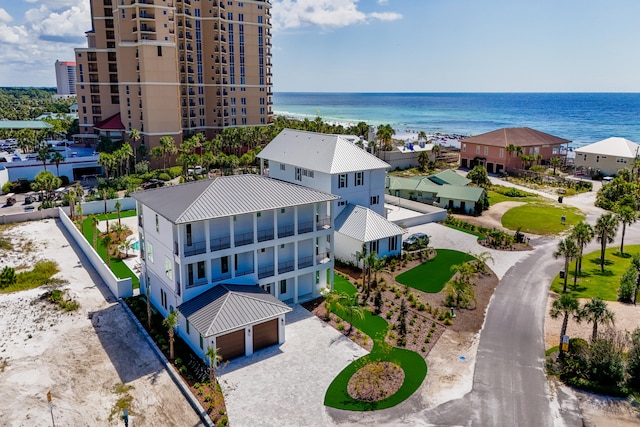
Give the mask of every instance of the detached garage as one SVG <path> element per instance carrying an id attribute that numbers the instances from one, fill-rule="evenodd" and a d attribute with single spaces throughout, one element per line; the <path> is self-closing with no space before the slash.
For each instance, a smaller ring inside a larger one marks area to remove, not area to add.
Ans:
<path id="1" fill-rule="evenodd" d="M 292 309 L 282 302 L 258 286 L 248 285 L 218 285 L 181 305 L 177 308 L 181 315 L 181 325 L 183 321 L 185 326 L 178 329 L 180 334 L 201 357 L 209 346 L 218 348 L 224 360 L 251 354 L 255 351 L 284 342 L 284 315 Z"/>

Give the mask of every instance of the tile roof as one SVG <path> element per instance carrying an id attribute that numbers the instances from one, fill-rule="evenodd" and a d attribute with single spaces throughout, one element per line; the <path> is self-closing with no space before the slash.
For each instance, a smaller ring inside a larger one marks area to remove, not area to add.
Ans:
<path id="1" fill-rule="evenodd" d="M 612 137 L 581 147 L 575 150 L 576 153 L 588 154 L 607 155 L 619 157 L 636 158 L 640 152 L 640 145 L 625 138 L 617 137 Z"/>
<path id="2" fill-rule="evenodd" d="M 334 135 L 303 131 L 288 129 L 284 129 L 258 154 L 258 158 L 284 163 L 307 169 L 330 174 L 335 174 L 378 169 L 389 169 L 390 165 L 339 135 Z"/>
<path id="3" fill-rule="evenodd" d="M 104 130 L 125 130 L 125 128 L 121 121 L 121 117 L 120 113 L 116 113 L 116 114 L 101 121 L 93 126 L 95 129 Z"/>
<path id="4" fill-rule="evenodd" d="M 340 197 L 323 192 L 258 175 L 247 174 L 221 177 L 210 180 L 197 181 L 173 186 L 163 187 L 132 193 L 132 197 L 175 224 L 192 222 L 247 213 L 335 200 Z"/>
<path id="5" fill-rule="evenodd" d="M 525 147 L 530 146 L 553 145 L 568 144 L 569 140 L 564 139 L 526 127 L 521 128 L 505 128 L 474 136 L 462 139 L 462 142 L 467 142 L 490 146 L 507 147 L 510 145 Z"/>
<path id="6" fill-rule="evenodd" d="M 349 203 L 337 217 L 335 221 L 335 228 L 336 232 L 346 235 L 362 242 L 368 242 L 403 234 L 405 230 L 396 224 L 389 221 L 377 213 L 367 208 Z"/>
<path id="7" fill-rule="evenodd" d="M 292 311 L 291 308 L 258 286 L 248 285 L 230 285 L 220 284 L 178 306 L 178 310 L 203 337 L 218 335 L 245 326 L 262 322 Z"/>

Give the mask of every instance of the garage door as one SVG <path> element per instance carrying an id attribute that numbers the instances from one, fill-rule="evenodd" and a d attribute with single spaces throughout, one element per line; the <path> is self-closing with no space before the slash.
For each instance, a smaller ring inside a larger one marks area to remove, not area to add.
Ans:
<path id="1" fill-rule="evenodd" d="M 253 350 L 256 351 L 263 348 L 273 345 L 278 344 L 278 319 L 275 319 L 253 326 Z"/>
<path id="2" fill-rule="evenodd" d="M 237 357 L 245 355 L 245 331 L 243 329 L 238 331 L 216 337 L 216 344 L 224 360 L 228 360 Z"/>

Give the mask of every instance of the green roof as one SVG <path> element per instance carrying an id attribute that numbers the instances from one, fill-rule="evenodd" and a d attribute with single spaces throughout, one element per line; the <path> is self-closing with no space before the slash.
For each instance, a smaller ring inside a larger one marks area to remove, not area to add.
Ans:
<path id="1" fill-rule="evenodd" d="M 471 182 L 470 180 L 460 175 L 454 171 L 449 169 L 427 177 L 438 184 L 449 184 L 454 185 L 465 186 Z"/>
<path id="2" fill-rule="evenodd" d="M 484 189 L 480 187 L 471 187 L 465 186 L 449 185 L 445 184 L 440 187 L 440 190 L 437 195 L 438 197 L 446 199 L 451 199 L 478 202 L 483 195 Z"/>
<path id="3" fill-rule="evenodd" d="M 29 121 L 25 120 L 0 120 L 0 129 L 8 129 L 12 130 L 19 129 L 31 129 L 38 130 L 51 128 L 54 126 L 44 121 L 32 120 Z"/>

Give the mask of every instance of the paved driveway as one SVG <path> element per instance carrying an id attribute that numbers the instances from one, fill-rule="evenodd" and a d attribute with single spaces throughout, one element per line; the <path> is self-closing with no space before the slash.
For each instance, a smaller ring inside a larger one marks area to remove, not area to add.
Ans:
<path id="1" fill-rule="evenodd" d="M 323 403 L 326 390 L 337 374 L 353 360 L 368 353 L 331 327 L 326 325 L 299 305 L 294 305 L 294 310 L 286 315 L 286 341 L 281 347 L 275 346 L 262 350 L 251 356 L 234 360 L 220 371 L 220 383 L 224 393 L 230 422 L 234 426 L 316 426 L 329 424 Z"/>

